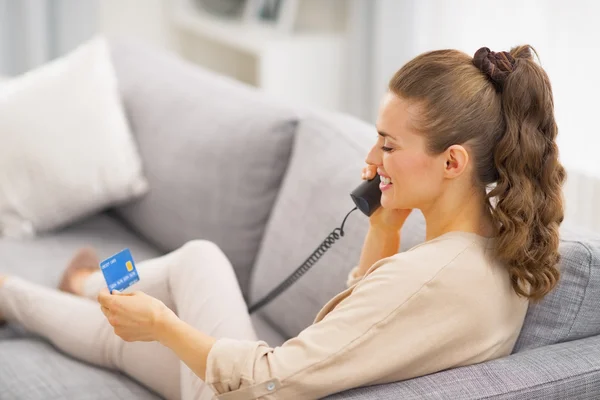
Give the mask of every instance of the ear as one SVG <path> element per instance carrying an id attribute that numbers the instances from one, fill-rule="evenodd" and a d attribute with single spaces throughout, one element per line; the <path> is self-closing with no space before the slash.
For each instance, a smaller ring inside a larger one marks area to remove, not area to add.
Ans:
<path id="1" fill-rule="evenodd" d="M 450 178 L 455 178 L 461 175 L 466 169 L 469 162 L 469 154 L 465 148 L 460 145 L 452 145 L 445 151 L 442 159 L 444 163 L 444 173 L 445 177 Z"/>

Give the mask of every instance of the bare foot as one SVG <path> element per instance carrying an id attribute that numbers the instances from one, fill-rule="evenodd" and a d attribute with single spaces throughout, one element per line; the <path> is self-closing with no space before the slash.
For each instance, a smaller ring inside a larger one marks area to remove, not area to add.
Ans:
<path id="1" fill-rule="evenodd" d="M 100 261 L 94 249 L 89 247 L 86 247 L 78 251 L 72 259 L 64 273 L 59 286 L 59 290 L 81 296 L 83 296 L 83 286 L 86 280 L 91 274 L 99 269 L 99 263 Z"/>
<path id="2" fill-rule="evenodd" d="M 0 286 L 1 288 L 8 277 L 3 275 L 0 275 Z M 3 316 L 0 312 L 0 326 L 4 324 L 7 321 L 5 321 Z"/>

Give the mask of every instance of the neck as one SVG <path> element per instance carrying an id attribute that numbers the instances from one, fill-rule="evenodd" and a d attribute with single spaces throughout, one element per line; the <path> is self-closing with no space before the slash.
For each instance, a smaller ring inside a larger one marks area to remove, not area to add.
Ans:
<path id="1" fill-rule="evenodd" d="M 450 194 L 439 198 L 429 207 L 422 209 L 426 222 L 426 240 L 430 240 L 449 232 L 454 231 L 462 231 L 475 233 L 485 237 L 490 237 L 494 236 L 493 220 L 485 206 L 485 193 L 471 193 L 470 195 L 464 196 L 457 196 Z"/>

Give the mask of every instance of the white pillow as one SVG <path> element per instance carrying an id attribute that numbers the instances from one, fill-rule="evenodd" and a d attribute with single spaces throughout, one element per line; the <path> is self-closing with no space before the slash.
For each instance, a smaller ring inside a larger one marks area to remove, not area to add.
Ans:
<path id="1" fill-rule="evenodd" d="M 24 237 L 63 226 L 109 206 L 126 202 L 147 192 L 148 184 L 142 173 L 142 164 L 123 109 L 107 42 L 103 37 L 96 37 L 65 56 L 21 76 L 0 83 L 0 237 Z"/>

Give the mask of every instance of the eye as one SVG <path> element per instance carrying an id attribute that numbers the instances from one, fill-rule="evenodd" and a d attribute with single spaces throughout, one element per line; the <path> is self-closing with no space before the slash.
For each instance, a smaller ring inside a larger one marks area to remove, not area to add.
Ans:
<path id="1" fill-rule="evenodd" d="M 380 147 L 382 151 L 387 152 L 391 152 L 394 150 L 391 148 L 386 146 L 382 146 Z"/>

